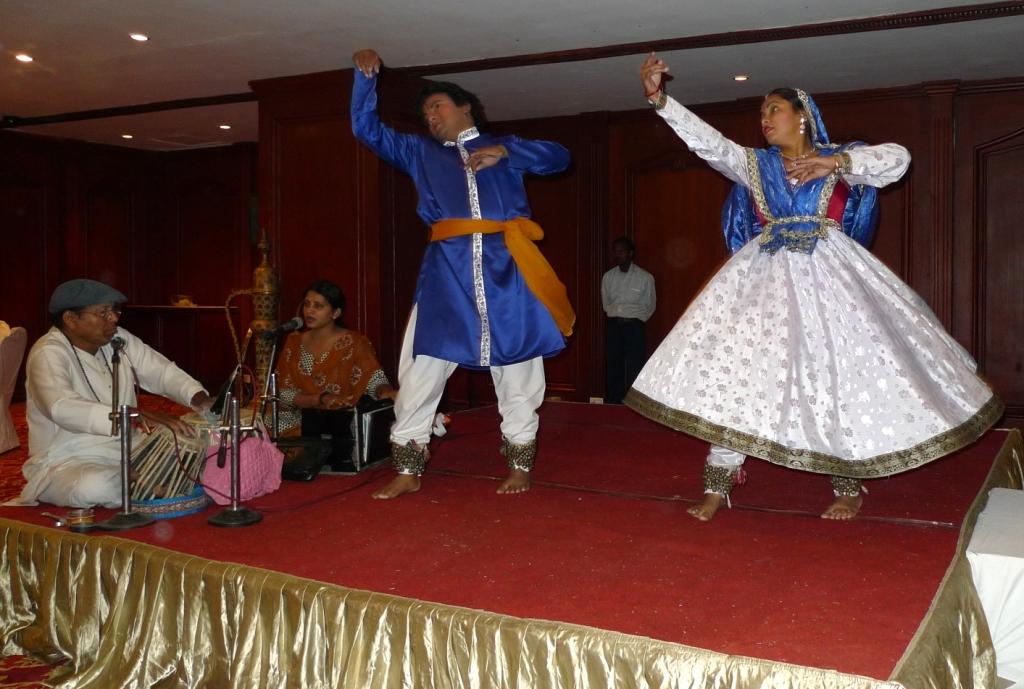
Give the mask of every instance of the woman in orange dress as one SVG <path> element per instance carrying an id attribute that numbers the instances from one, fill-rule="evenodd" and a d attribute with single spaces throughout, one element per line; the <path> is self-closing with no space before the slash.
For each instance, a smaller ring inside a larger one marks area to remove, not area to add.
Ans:
<path id="1" fill-rule="evenodd" d="M 322 278 L 307 288 L 300 310 L 305 327 L 302 331 L 291 333 L 284 343 L 277 365 L 279 396 L 284 403 L 279 418 L 279 434 L 286 436 L 300 435 L 302 409 L 339 409 L 354 406 L 364 394 L 376 399 L 394 399 L 396 394 L 376 357 L 372 344 L 364 334 L 345 328 L 342 321 L 346 298 L 339 286 Z"/>

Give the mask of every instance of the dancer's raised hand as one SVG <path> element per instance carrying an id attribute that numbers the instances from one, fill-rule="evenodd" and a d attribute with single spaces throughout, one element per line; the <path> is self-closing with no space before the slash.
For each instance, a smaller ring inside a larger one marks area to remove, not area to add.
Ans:
<path id="1" fill-rule="evenodd" d="M 655 93 L 662 88 L 663 75 L 669 72 L 669 66 L 652 51 L 645 59 L 640 69 L 640 77 L 644 87 L 647 97 L 653 97 Z"/>
<path id="2" fill-rule="evenodd" d="M 353 62 L 356 68 L 368 78 L 379 71 L 381 66 L 381 59 L 378 53 L 372 49 L 363 49 L 354 53 L 352 57 Z"/>

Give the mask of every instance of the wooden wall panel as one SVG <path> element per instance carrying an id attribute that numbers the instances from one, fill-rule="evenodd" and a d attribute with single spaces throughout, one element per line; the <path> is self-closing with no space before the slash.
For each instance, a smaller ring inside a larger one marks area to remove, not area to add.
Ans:
<path id="1" fill-rule="evenodd" d="M 659 304 L 647 325 L 648 353 L 652 352 L 675 324 L 681 314 L 707 281 L 727 257 L 720 229 L 720 207 L 729 190 L 729 184 L 723 177 L 703 165 L 674 165 L 670 163 L 652 165 L 631 170 L 627 178 L 627 200 L 630 210 L 628 230 L 637 246 L 642 248 L 637 262 L 654 275 Z"/>
<path id="2" fill-rule="evenodd" d="M 39 137 L 0 131 L 0 237 L 3 241 L 0 275 L 0 317 L 13 326 L 26 327 L 30 347 L 50 326 L 47 307 L 51 291 L 63 278 L 61 271 L 66 260 L 67 174 L 64 162 L 68 156 L 66 143 Z M 22 368 L 15 391 L 15 399 L 23 399 L 24 372 Z"/>
<path id="3" fill-rule="evenodd" d="M 255 243 L 258 238 L 250 218 L 255 191 L 254 184 L 256 146 L 240 145 L 194 152 L 167 154 L 160 159 L 162 179 L 159 210 L 152 223 L 162 229 L 159 237 L 148 236 L 148 250 L 144 254 L 142 244 L 136 254 L 153 269 L 159 269 L 161 278 L 146 296 L 145 303 L 169 304 L 173 295 L 189 294 L 197 305 L 221 306 L 231 291 L 249 286 L 256 253 Z"/>
<path id="4" fill-rule="evenodd" d="M 157 295 L 167 301 L 175 295 L 190 295 L 196 304 L 215 305 L 223 303 L 232 286 L 245 284 L 237 281 L 243 259 L 248 259 L 249 249 L 248 233 L 239 235 L 236 207 L 215 203 L 225 196 L 231 196 L 229 191 L 208 187 L 200 187 L 187 190 L 176 198 L 176 212 L 173 217 L 177 224 L 175 235 L 178 252 L 174 264 L 176 269 L 173 283 L 162 285 L 165 290 L 173 285 L 174 289 L 165 295 Z"/>
<path id="5" fill-rule="evenodd" d="M 955 120 L 957 127 L 953 196 L 953 243 L 952 298 L 954 306 L 953 333 L 976 357 L 980 368 L 1007 405 L 1004 424 L 1024 429 L 1024 354 L 1019 335 L 1024 319 L 1024 291 L 1020 288 L 1024 265 L 1024 243 L 1018 230 L 1024 205 L 1024 81 L 969 85 L 962 89 L 956 100 Z"/>
<path id="6" fill-rule="evenodd" d="M 1024 251 L 1019 240 L 1021 219 L 1024 212 L 1024 127 L 1013 135 L 978 149 L 977 205 L 980 234 L 979 261 L 982 268 L 977 286 L 977 321 L 980 326 L 976 353 L 980 364 L 1010 405 L 1008 414 L 1024 419 L 1024 350 L 1019 335 L 1019 327 L 1008 332 L 997 324 L 1006 323 L 1024 324 L 1024 290 L 1021 279 L 1024 274 Z"/>
<path id="7" fill-rule="evenodd" d="M 137 230 L 133 221 L 133 210 L 136 204 L 132 191 L 99 187 L 86 189 L 83 200 L 83 233 L 85 261 L 82 270 L 82 275 L 88 275 L 117 288 L 133 299 L 132 260 L 133 238 Z"/>
<path id="8" fill-rule="evenodd" d="M 155 345 L 214 392 L 234 368 L 236 357 L 223 306 L 230 292 L 252 286 L 252 272 L 258 258 L 255 243 L 258 238 L 250 218 L 255 191 L 256 147 L 249 144 L 214 149 L 164 154 L 158 160 L 161 170 L 157 209 L 151 225 L 161 228 L 158 238 L 146 233 L 147 244 L 138 243 L 137 260 L 159 274 L 145 300 L 142 296 L 140 271 L 136 276 L 138 303 L 169 306 L 174 295 L 188 295 L 202 308 L 187 310 L 156 308 L 132 313 L 132 317 L 158 321 L 160 336 Z M 236 332 L 241 336 L 252 317 L 251 302 L 244 297 L 232 301 Z"/>
<path id="9" fill-rule="evenodd" d="M 252 190 L 255 147 L 167 154 L 145 152 L 5 132 L 0 134 L 0 221 L 5 247 L 4 271 L 0 271 L 0 317 L 26 327 L 32 343 L 50 327 L 46 307 L 55 285 L 77 276 L 105 281 L 124 292 L 133 303 L 168 304 L 171 294 L 186 292 L 219 304 L 240 277 L 247 287 L 252 267 L 248 247 L 248 205 Z M 151 343 L 205 383 L 225 377 L 226 361 L 234 360 L 223 316 L 218 316 L 224 333 L 196 343 L 219 330 L 213 323 L 189 332 L 202 333 L 187 343 L 170 337 Z M 125 328 L 157 332 L 155 324 L 139 321 L 129 309 L 122 323 Z M 210 258 L 221 254 L 234 267 L 234 274 L 224 274 Z"/>
<path id="10" fill-rule="evenodd" d="M 280 122 L 277 138 L 280 144 L 278 154 L 282 170 L 288 171 L 282 175 L 278 198 L 281 212 L 276 234 L 282 282 L 282 318 L 291 317 L 302 297 L 302 289 L 316 277 L 329 278 L 341 286 L 349 299 L 346 317 L 353 328 L 364 329 L 366 320 L 365 303 L 359 298 L 361 273 L 366 270 L 360 251 L 362 236 L 357 220 L 357 190 L 356 143 L 348 132 L 348 123 L 336 117 Z M 318 203 L 307 203 L 310 195 L 318 199 Z"/>
<path id="11" fill-rule="evenodd" d="M 47 241 L 47 190 L 43 186 L 0 181 L 0 236 L 2 240 L 3 268 L 0 268 L 0 320 L 7 322 L 10 327 L 24 327 L 27 332 L 29 347 L 49 327 L 46 312 L 49 294 L 45 264 Z M 25 377 L 23 365 L 17 377 L 14 399 L 22 399 Z M 38 258 L 38 263 L 25 269 L 18 269 L 31 258 Z"/>
<path id="12" fill-rule="evenodd" d="M 0 269 L 0 295 L 3 295 L 0 317 L 12 327 L 26 327 L 31 340 L 39 336 L 48 326 L 45 315 L 49 296 L 46 271 L 38 269 L 44 266 L 47 243 L 46 212 L 47 190 L 35 185 L 0 183 L 0 226 L 3 230 L 4 269 Z M 18 267 L 34 262 L 24 270 Z"/>
<path id="13" fill-rule="evenodd" d="M 155 154 L 103 146 L 90 146 L 76 142 L 68 142 L 60 151 L 65 180 L 65 224 L 63 230 L 61 278 L 88 277 L 110 284 L 124 293 L 131 300 L 136 300 L 133 259 L 136 239 L 150 233 L 146 220 L 153 202 L 150 190 L 157 171 Z"/>

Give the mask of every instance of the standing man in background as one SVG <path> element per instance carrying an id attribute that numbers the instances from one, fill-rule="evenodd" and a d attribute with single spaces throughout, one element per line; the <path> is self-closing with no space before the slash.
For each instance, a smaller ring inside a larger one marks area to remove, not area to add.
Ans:
<path id="1" fill-rule="evenodd" d="M 624 235 L 613 242 L 611 256 L 617 265 L 603 274 L 601 290 L 603 308 L 606 314 L 606 355 L 605 404 L 621 404 L 626 392 L 630 388 L 646 361 L 645 323 L 652 315 L 656 306 L 656 295 L 654 278 L 651 274 L 633 263 L 635 248 L 634 243 Z"/>

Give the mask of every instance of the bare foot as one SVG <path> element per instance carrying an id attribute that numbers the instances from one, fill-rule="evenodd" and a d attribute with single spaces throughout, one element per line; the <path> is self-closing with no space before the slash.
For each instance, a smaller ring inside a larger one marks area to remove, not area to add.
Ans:
<path id="1" fill-rule="evenodd" d="M 398 474 L 394 479 L 385 486 L 372 494 L 373 499 L 392 499 L 404 494 L 418 491 L 421 486 L 421 478 L 410 474 Z"/>
<path id="2" fill-rule="evenodd" d="M 702 502 L 698 505 L 691 507 L 687 511 L 690 515 L 703 522 L 710 521 L 725 501 L 724 497 L 717 493 L 706 493 Z"/>
<path id="3" fill-rule="evenodd" d="M 821 516 L 823 519 L 840 520 L 851 520 L 857 515 L 863 503 L 863 497 L 859 495 L 857 496 L 841 496 L 837 498 Z"/>
<path id="4" fill-rule="evenodd" d="M 527 492 L 530 488 L 530 473 L 519 469 L 511 469 L 509 475 L 496 491 L 499 494 L 513 494 Z"/>

